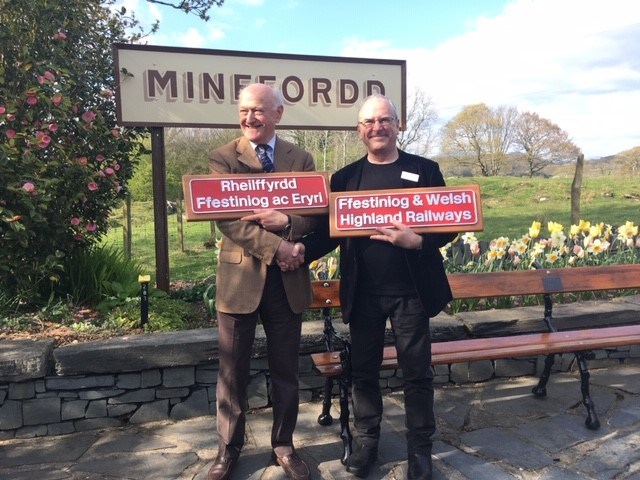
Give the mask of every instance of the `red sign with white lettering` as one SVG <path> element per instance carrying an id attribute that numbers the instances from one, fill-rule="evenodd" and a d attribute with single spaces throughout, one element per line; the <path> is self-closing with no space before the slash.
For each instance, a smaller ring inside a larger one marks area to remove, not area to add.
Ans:
<path id="1" fill-rule="evenodd" d="M 235 219 L 251 213 L 257 209 L 273 208 L 285 213 L 308 214 L 326 214 L 328 210 L 327 172 L 287 172 L 289 173 L 209 175 L 199 175 L 183 176 L 183 183 L 187 217 L 187 221 L 226 219 Z"/>
<path id="2" fill-rule="evenodd" d="M 481 231 L 483 227 L 479 186 L 473 185 L 460 187 L 440 187 L 366 191 L 338 192 L 330 194 L 330 230 L 333 237 L 368 235 L 375 234 L 378 227 L 393 227 L 393 222 L 400 222 L 419 232 L 440 232 Z"/>

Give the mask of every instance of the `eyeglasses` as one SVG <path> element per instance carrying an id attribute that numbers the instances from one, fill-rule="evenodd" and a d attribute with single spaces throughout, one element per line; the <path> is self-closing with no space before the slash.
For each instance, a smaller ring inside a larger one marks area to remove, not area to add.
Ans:
<path id="1" fill-rule="evenodd" d="M 387 127 L 396 120 L 395 117 L 383 117 L 379 119 L 365 119 L 359 122 L 358 123 L 367 129 L 372 129 L 377 122 L 381 127 Z"/>

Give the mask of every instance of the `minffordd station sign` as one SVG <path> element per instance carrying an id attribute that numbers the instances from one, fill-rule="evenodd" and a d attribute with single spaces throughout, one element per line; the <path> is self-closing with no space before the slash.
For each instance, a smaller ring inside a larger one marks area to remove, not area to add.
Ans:
<path id="1" fill-rule="evenodd" d="M 353 130 L 356 124 L 358 108 L 366 96 L 376 93 L 385 94 L 397 104 L 401 125 L 405 123 L 406 73 L 406 62 L 402 60 L 385 60 L 339 57 L 310 56 L 117 44 L 114 48 L 116 71 L 118 118 L 120 124 L 130 126 L 210 127 L 223 128 L 238 128 L 237 97 L 244 86 L 257 82 L 275 85 L 283 92 L 286 114 L 278 128 L 292 129 Z"/>

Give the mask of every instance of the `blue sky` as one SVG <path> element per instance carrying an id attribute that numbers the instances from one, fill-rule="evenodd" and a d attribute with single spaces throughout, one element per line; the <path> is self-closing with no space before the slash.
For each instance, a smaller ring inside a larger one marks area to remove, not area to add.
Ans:
<path id="1" fill-rule="evenodd" d="M 640 1 L 634 0 L 374 0 L 225 0 L 224 6 L 210 9 L 211 21 L 205 22 L 193 16 L 141 0 L 121 0 L 142 21 L 160 20 L 160 30 L 147 43 L 158 45 L 263 52 L 391 59 L 406 59 L 408 92 L 418 88 L 430 97 L 442 123 L 448 121 L 466 105 L 483 102 L 492 107 L 514 106 L 521 112 L 530 111 L 550 120 L 566 131 L 588 159 L 617 153 L 640 144 Z"/>

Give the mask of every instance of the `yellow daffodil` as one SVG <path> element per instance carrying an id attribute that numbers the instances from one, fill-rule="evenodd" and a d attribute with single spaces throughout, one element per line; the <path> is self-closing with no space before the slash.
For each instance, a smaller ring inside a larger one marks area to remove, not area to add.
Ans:
<path id="1" fill-rule="evenodd" d="M 505 250 L 508 248 L 509 244 L 509 238 L 507 237 L 502 237 L 502 236 L 495 240 L 497 249 Z"/>
<path id="2" fill-rule="evenodd" d="M 598 224 L 600 225 L 594 225 L 590 227 L 589 232 L 589 236 L 593 238 L 597 238 L 601 236 L 602 234 L 602 224 Z"/>
<path id="3" fill-rule="evenodd" d="M 570 232 L 569 233 L 571 238 L 576 238 L 581 232 L 582 231 L 580 226 L 578 225 L 573 224 L 570 228 Z"/>
<path id="4" fill-rule="evenodd" d="M 540 234 L 541 222 L 535 221 L 534 221 L 529 228 L 529 236 L 533 239 L 537 238 Z"/>
<path id="5" fill-rule="evenodd" d="M 462 238 L 464 244 L 470 244 L 477 241 L 477 239 L 474 234 L 473 232 L 465 232 L 467 233 L 463 234 L 461 238 Z"/>
<path id="6" fill-rule="evenodd" d="M 554 230 L 551 234 L 550 238 L 552 247 L 555 248 L 559 248 L 564 245 L 565 241 L 566 241 L 566 237 L 562 231 L 563 230 Z"/>
<path id="7" fill-rule="evenodd" d="M 562 232 L 564 228 L 563 225 L 552 221 L 548 221 L 547 228 L 550 234 L 552 234 L 556 232 Z"/>
<path id="8" fill-rule="evenodd" d="M 551 252 L 546 254 L 546 258 L 547 262 L 552 263 L 554 263 L 560 258 L 557 252 L 558 251 L 551 251 Z"/>
<path id="9" fill-rule="evenodd" d="M 579 227 L 582 233 L 583 232 L 588 232 L 590 229 L 591 225 L 589 221 L 585 221 L 581 219 L 579 223 Z"/>

